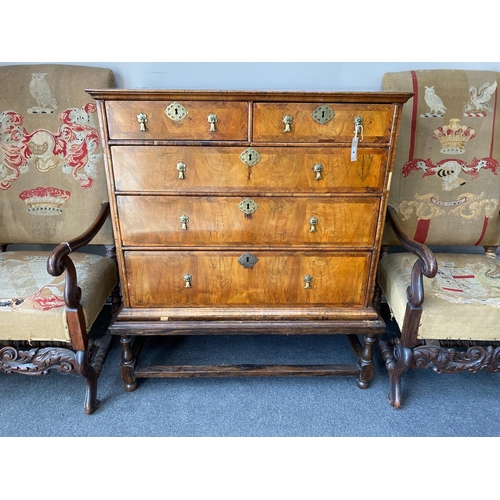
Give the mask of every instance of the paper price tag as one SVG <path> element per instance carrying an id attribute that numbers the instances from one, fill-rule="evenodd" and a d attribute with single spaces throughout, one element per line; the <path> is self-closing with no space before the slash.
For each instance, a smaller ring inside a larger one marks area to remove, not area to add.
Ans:
<path id="1" fill-rule="evenodd" d="M 355 137 L 353 137 L 351 149 L 351 161 L 357 161 L 357 151 L 359 139 L 356 135 Z"/>

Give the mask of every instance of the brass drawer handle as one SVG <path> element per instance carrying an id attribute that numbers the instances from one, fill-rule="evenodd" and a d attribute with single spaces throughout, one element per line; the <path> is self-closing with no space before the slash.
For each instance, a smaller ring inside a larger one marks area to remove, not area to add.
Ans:
<path id="1" fill-rule="evenodd" d="M 180 218 L 181 226 L 181 230 L 188 230 L 187 224 L 189 221 L 189 217 L 185 215 L 181 215 Z"/>
<path id="2" fill-rule="evenodd" d="M 309 289 L 311 288 L 311 284 L 313 277 L 310 275 L 305 275 L 303 279 L 304 279 L 305 283 L 304 289 Z"/>
<path id="3" fill-rule="evenodd" d="M 216 115 L 217 114 L 211 113 L 207 116 L 208 123 L 209 121 L 210 127 L 209 132 L 217 132 L 215 124 L 219 121 Z"/>
<path id="4" fill-rule="evenodd" d="M 356 136 L 358 136 L 358 133 L 361 137 L 361 142 L 363 139 L 363 126 L 364 118 L 361 116 L 355 116 L 354 119 L 354 127 L 355 125 L 354 134 Z"/>
<path id="5" fill-rule="evenodd" d="M 148 120 L 146 114 L 141 112 L 137 116 L 137 121 L 139 122 L 140 126 L 140 131 L 142 132 L 147 131 L 146 124 Z"/>
<path id="6" fill-rule="evenodd" d="M 290 132 L 291 132 L 291 125 L 293 121 L 293 117 L 290 115 L 284 115 L 282 121 L 285 125 L 284 131 L 285 133 Z"/>
<path id="7" fill-rule="evenodd" d="M 186 169 L 187 168 L 186 164 L 182 162 L 178 162 L 176 166 L 177 171 L 179 172 L 178 177 L 180 179 L 185 179 L 185 175 Z"/>
<path id="8" fill-rule="evenodd" d="M 188 274 L 185 274 L 183 277 L 183 278 L 185 282 L 185 288 L 191 288 L 192 286 L 192 275 Z"/>
<path id="9" fill-rule="evenodd" d="M 318 218 L 314 216 L 312 217 L 310 217 L 308 223 L 309 221 L 310 227 L 310 232 L 316 232 L 316 226 L 318 223 Z"/>
<path id="10" fill-rule="evenodd" d="M 318 163 L 313 166 L 313 170 L 316 174 L 315 180 L 321 180 L 323 179 L 322 174 L 323 169 L 324 171 L 324 166 L 320 163 Z"/>

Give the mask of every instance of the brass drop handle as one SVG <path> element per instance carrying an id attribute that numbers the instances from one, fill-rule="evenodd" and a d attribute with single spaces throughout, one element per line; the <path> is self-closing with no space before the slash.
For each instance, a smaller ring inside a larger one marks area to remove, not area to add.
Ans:
<path id="1" fill-rule="evenodd" d="M 304 279 L 305 283 L 304 289 L 309 289 L 311 288 L 311 284 L 313 277 L 310 275 L 305 275 L 303 279 Z"/>
<path id="2" fill-rule="evenodd" d="M 354 119 L 354 124 L 355 128 L 354 131 L 354 135 L 355 137 L 360 136 L 360 141 L 364 140 L 363 139 L 363 126 L 364 118 L 361 116 L 355 116 Z"/>
<path id="3" fill-rule="evenodd" d="M 185 215 L 181 215 L 180 218 L 181 226 L 181 230 L 188 230 L 187 224 L 189 221 L 189 217 Z"/>
<path id="4" fill-rule="evenodd" d="M 185 288 L 191 288 L 192 286 L 192 275 L 188 274 L 185 274 L 183 277 L 183 278 L 185 282 Z"/>
<path id="5" fill-rule="evenodd" d="M 310 230 L 310 232 L 316 232 L 316 226 L 318 223 L 318 218 L 314 216 L 309 218 Z"/>
<path id="6" fill-rule="evenodd" d="M 215 125 L 218 121 L 217 115 L 213 113 L 210 113 L 207 117 L 207 119 L 210 125 L 210 127 L 209 131 L 212 132 L 216 132 L 216 125 Z"/>
<path id="7" fill-rule="evenodd" d="M 176 168 L 179 173 L 178 178 L 181 179 L 185 179 L 185 175 L 186 169 L 187 168 L 186 164 L 180 161 L 180 162 L 177 163 Z"/>
<path id="8" fill-rule="evenodd" d="M 319 180 L 323 179 L 322 174 L 323 169 L 324 171 L 324 166 L 320 163 L 318 163 L 313 166 L 313 170 L 316 174 L 315 180 Z"/>
<path id="9" fill-rule="evenodd" d="M 146 124 L 148 120 L 146 114 L 141 112 L 137 116 L 137 121 L 139 122 L 140 126 L 140 131 L 147 131 Z"/>
<path id="10" fill-rule="evenodd" d="M 293 117 L 290 115 L 284 115 L 282 121 L 285 125 L 284 131 L 285 133 L 290 132 L 291 132 L 291 125 L 293 121 Z"/>

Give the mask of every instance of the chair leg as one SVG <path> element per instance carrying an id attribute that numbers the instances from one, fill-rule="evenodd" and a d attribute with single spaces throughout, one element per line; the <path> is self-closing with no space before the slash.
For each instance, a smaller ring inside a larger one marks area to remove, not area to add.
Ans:
<path id="1" fill-rule="evenodd" d="M 401 408 L 402 403 L 401 386 L 401 381 L 403 374 L 411 367 L 413 356 L 413 350 L 402 346 L 400 342 L 397 342 L 393 349 L 394 357 L 394 362 L 387 364 L 388 372 L 389 372 L 390 386 L 389 401 L 392 406 L 397 409 Z"/>
<path id="2" fill-rule="evenodd" d="M 413 350 L 402 345 L 399 339 L 394 338 L 389 340 L 386 335 L 379 336 L 379 344 L 380 350 L 388 371 L 390 384 L 390 391 L 388 396 L 390 404 L 397 409 L 401 408 L 402 403 L 401 380 L 404 373 L 411 367 L 413 359 Z"/>
<path id="3" fill-rule="evenodd" d="M 99 406 L 99 402 L 97 398 L 97 385 L 98 375 L 89 362 L 87 351 L 76 351 L 76 369 L 79 374 L 85 378 L 86 382 L 86 391 L 84 403 L 84 409 L 86 414 L 91 414 L 95 412 Z"/>

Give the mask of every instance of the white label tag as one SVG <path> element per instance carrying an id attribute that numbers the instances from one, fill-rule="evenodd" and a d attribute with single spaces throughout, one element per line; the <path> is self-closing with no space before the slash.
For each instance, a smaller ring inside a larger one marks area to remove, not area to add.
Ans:
<path id="1" fill-rule="evenodd" d="M 351 149 L 351 161 L 357 161 L 357 156 L 358 138 L 356 135 L 355 137 L 353 137 Z"/>

